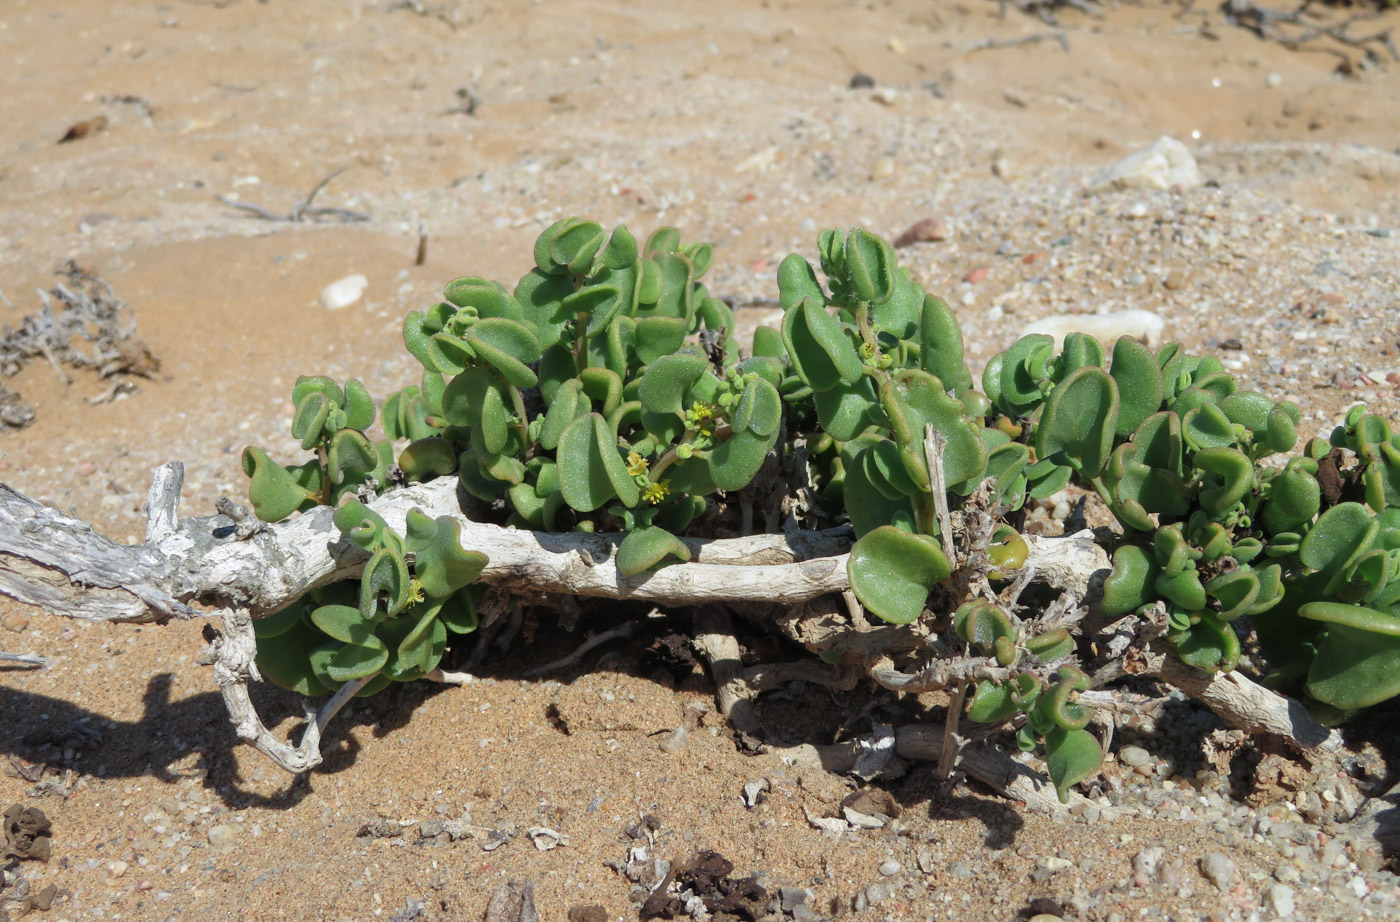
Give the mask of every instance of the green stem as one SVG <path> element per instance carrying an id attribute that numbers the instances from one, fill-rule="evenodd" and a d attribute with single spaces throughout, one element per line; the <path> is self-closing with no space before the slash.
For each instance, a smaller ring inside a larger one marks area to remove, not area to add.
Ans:
<path id="1" fill-rule="evenodd" d="M 517 421 L 517 429 L 526 453 L 533 449 L 529 435 L 528 421 L 522 393 L 516 386 L 507 384 Z"/>

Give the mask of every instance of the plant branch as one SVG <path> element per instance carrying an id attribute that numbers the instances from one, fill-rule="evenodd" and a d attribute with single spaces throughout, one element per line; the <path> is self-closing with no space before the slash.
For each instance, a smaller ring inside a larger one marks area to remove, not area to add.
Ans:
<path id="1" fill-rule="evenodd" d="M 318 712 L 305 702 L 307 723 L 299 744 L 293 746 L 275 737 L 260 720 L 251 701 L 248 688 L 249 679 L 261 679 L 255 664 L 257 648 L 252 619 L 246 609 L 235 608 L 222 611 L 224 631 L 210 642 L 215 678 L 239 739 L 249 743 L 290 773 L 301 773 L 321 763 L 320 742 L 325 728 L 341 709 L 371 680 L 373 676 L 345 683 Z"/>

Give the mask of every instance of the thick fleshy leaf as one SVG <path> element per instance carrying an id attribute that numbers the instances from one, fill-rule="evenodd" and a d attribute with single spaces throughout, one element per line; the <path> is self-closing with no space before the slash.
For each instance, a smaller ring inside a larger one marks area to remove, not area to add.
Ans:
<path id="1" fill-rule="evenodd" d="M 707 369 L 709 364 L 705 357 L 696 353 L 681 352 L 659 358 L 652 362 L 642 376 L 638 394 L 645 410 L 654 413 L 678 413 L 685 409 L 683 402 L 686 393 Z"/>
<path id="2" fill-rule="evenodd" d="M 1110 373 L 1116 382 L 1119 394 L 1119 414 L 1115 429 L 1118 436 L 1127 436 L 1135 433 L 1147 418 L 1158 411 L 1163 401 L 1164 392 L 1161 372 L 1152 353 L 1133 337 L 1123 336 L 1115 343 Z"/>
<path id="3" fill-rule="evenodd" d="M 1071 374 L 1051 392 L 1035 434 L 1037 455 L 1041 458 L 1049 458 L 1061 454 L 1085 477 L 1097 477 L 1108 460 L 1116 430 L 1119 399 L 1115 380 L 1101 368 L 1091 366 L 1081 368 Z"/>
<path id="4" fill-rule="evenodd" d="M 604 244 L 606 237 L 600 225 L 575 217 L 561 220 L 544 231 L 537 240 L 534 251 L 535 264 L 547 274 L 581 274 L 591 267 L 594 256 Z"/>
<path id="5" fill-rule="evenodd" d="M 619 575 L 629 578 L 637 576 L 671 558 L 681 562 L 689 561 L 691 557 L 690 549 L 674 535 L 662 528 L 652 526 L 634 530 L 628 533 L 619 546 L 616 554 L 615 561 Z"/>
<path id="6" fill-rule="evenodd" d="M 586 413 L 587 400 L 582 395 L 582 384 L 576 379 L 570 379 L 557 390 L 547 410 L 538 438 L 540 446 L 551 451 L 555 449 L 564 431 L 580 414 L 581 406 Z"/>
<path id="7" fill-rule="evenodd" d="M 407 550 L 414 554 L 414 573 L 425 594 L 430 597 L 442 598 L 452 594 L 475 581 L 488 562 L 487 556 L 481 552 L 464 550 L 460 540 L 460 523 L 449 515 L 433 519 L 415 508 L 407 513 L 408 539 L 405 544 Z"/>
<path id="8" fill-rule="evenodd" d="M 1228 672 L 1233 670 L 1238 662 L 1240 654 L 1239 640 L 1232 627 L 1208 613 L 1203 613 L 1183 636 L 1175 639 L 1178 656 L 1187 664 L 1202 670 Z"/>
<path id="9" fill-rule="evenodd" d="M 1009 685 L 983 680 L 978 683 L 965 716 L 974 723 L 999 723 L 1018 713 L 1019 709 L 1012 697 Z"/>
<path id="10" fill-rule="evenodd" d="M 1227 448 L 1236 444 L 1237 440 L 1233 424 L 1219 407 L 1213 404 L 1205 404 L 1185 412 L 1182 418 L 1182 433 L 1185 443 L 1192 449 Z"/>
<path id="11" fill-rule="evenodd" d="M 375 646 L 324 644 L 312 653 L 312 663 L 322 681 L 338 685 L 375 675 L 382 669 L 388 658 L 388 651 L 379 640 L 371 635 L 376 644 Z"/>
<path id="12" fill-rule="evenodd" d="M 1045 742 L 1047 768 L 1061 803 L 1068 803 L 1068 791 L 1074 785 L 1090 777 L 1100 769 L 1103 759 L 1103 751 L 1097 739 L 1088 730 L 1056 728 L 1046 735 Z"/>
<path id="13" fill-rule="evenodd" d="M 566 297 L 563 302 L 563 311 L 572 317 L 583 315 L 586 319 L 586 335 L 594 336 L 603 331 L 613 319 L 623 308 L 627 302 L 621 289 L 614 285 L 596 284 L 582 288 Z"/>
<path id="14" fill-rule="evenodd" d="M 620 376 L 610 369 L 602 367 L 591 367 L 583 370 L 578 377 L 583 393 L 589 400 L 597 402 L 602 414 L 609 415 L 621 404 L 623 397 L 623 384 Z"/>
<path id="15" fill-rule="evenodd" d="M 475 362 L 476 355 L 466 341 L 451 333 L 441 332 L 432 335 L 428 340 L 427 348 L 430 359 L 429 368 L 449 374 L 459 374 Z"/>
<path id="16" fill-rule="evenodd" d="M 418 440 L 410 444 L 400 454 L 397 462 L 408 482 L 422 482 L 441 476 L 454 473 L 457 468 L 457 455 L 454 447 L 448 439 L 434 437 Z"/>
<path id="17" fill-rule="evenodd" d="M 919 618 L 932 588 L 951 573 L 951 566 L 937 541 L 929 536 L 911 534 L 886 524 L 861 537 L 851 549 L 847 570 L 851 588 L 863 605 L 883 620 L 897 624 L 909 623 Z"/>
<path id="18" fill-rule="evenodd" d="M 1217 616 L 1223 621 L 1231 621 L 1250 612 L 1258 599 L 1260 591 L 1260 583 L 1256 574 L 1246 569 L 1223 573 L 1211 579 L 1205 586 L 1207 594 L 1220 602 L 1220 610 Z"/>
<path id="19" fill-rule="evenodd" d="M 1267 497 L 1259 518 L 1264 528 L 1271 534 L 1298 531 L 1319 512 L 1321 504 L 1321 487 L 1315 475 L 1318 469 L 1317 462 L 1309 458 L 1303 457 L 1290 460 L 1281 473 L 1268 482 Z"/>
<path id="20" fill-rule="evenodd" d="M 1156 577 L 1153 585 L 1157 594 L 1167 599 L 1186 611 L 1198 611 L 1204 608 L 1206 603 L 1206 594 L 1197 570 L 1192 566 L 1184 569 L 1174 576 L 1168 577 L 1165 573 Z"/>
<path id="21" fill-rule="evenodd" d="M 1060 382 L 1076 371 L 1085 367 L 1103 367 L 1105 359 L 1103 347 L 1097 338 L 1081 332 L 1075 331 L 1066 334 L 1061 352 L 1055 361 L 1055 381 Z"/>
<path id="22" fill-rule="evenodd" d="M 570 276 L 548 274 L 536 268 L 522 277 L 514 292 L 514 297 L 520 305 L 524 322 L 536 333 L 542 348 L 547 349 L 563 340 L 567 325 L 576 318 L 564 306 L 563 301 L 575 291 Z"/>
<path id="23" fill-rule="evenodd" d="M 688 329 L 692 327 L 695 314 L 693 295 L 694 269 L 689 259 L 677 253 L 654 253 L 649 261 L 659 269 L 660 292 L 653 305 L 644 311 L 639 306 L 638 317 L 655 315 L 680 318 L 684 320 Z"/>
<path id="24" fill-rule="evenodd" d="M 408 604 L 410 593 L 410 575 L 403 555 L 396 548 L 381 548 L 372 555 L 361 576 L 359 604 L 359 614 L 366 620 L 378 620 L 396 615 Z"/>
<path id="25" fill-rule="evenodd" d="M 485 404 L 487 390 L 497 390 L 500 386 L 498 381 L 486 368 L 474 367 L 457 374 L 446 386 L 442 397 L 444 419 L 452 425 L 466 428 L 480 426 L 482 409 Z"/>
<path id="26" fill-rule="evenodd" d="M 1349 709 L 1371 706 L 1400 694 L 1400 618 L 1373 609 L 1333 602 L 1313 602 L 1300 607 L 1299 614 L 1306 618 L 1326 623 L 1327 631 L 1309 671 L 1308 690 L 1313 697 L 1339 708 Z"/>
<path id="27" fill-rule="evenodd" d="M 852 384 L 840 382 L 826 391 L 814 392 L 813 401 L 822 430 L 838 441 L 848 441 L 855 438 L 870 425 L 870 411 L 876 404 L 875 392 L 870 379 L 863 376 Z"/>
<path id="28" fill-rule="evenodd" d="M 709 455 L 709 472 L 716 486 L 727 491 L 739 490 L 751 482 L 776 442 L 782 410 L 781 400 L 776 390 L 765 379 L 755 378 L 749 382 L 739 407 L 744 413 L 743 419 L 735 412 L 736 423 L 743 422 L 743 428 L 735 428 L 729 438 L 715 447 Z"/>
<path id="29" fill-rule="evenodd" d="M 923 447 L 925 428 L 929 424 L 947 440 L 943 458 L 945 480 L 949 487 L 980 478 L 986 466 L 986 449 L 979 434 L 979 427 L 963 416 L 961 403 L 947 395 L 940 380 L 918 369 L 902 369 L 892 375 L 895 401 L 903 412 L 911 432 L 914 452 L 910 459 L 914 464 L 910 472 L 918 482 L 927 482 L 927 463 Z M 917 472 L 921 466 L 923 470 L 923 477 Z"/>
<path id="30" fill-rule="evenodd" d="M 636 263 L 640 254 L 640 248 L 635 238 L 625 226 L 620 225 L 614 228 L 606 246 L 599 255 L 603 265 L 609 269 L 618 270 L 629 267 Z"/>
<path id="31" fill-rule="evenodd" d="M 899 268 L 895 274 L 895 285 L 893 293 L 886 301 L 872 306 L 869 313 L 871 323 L 888 337 L 894 340 L 915 340 L 919 336 L 921 316 L 926 297 L 924 289 L 911 279 L 907 270 Z"/>
<path id="32" fill-rule="evenodd" d="M 506 408 L 501 390 L 497 387 L 485 388 L 483 402 L 481 408 L 481 417 L 476 430 L 479 434 L 486 451 L 492 454 L 498 454 L 504 451 L 511 434 L 509 412 Z"/>
<path id="33" fill-rule="evenodd" d="M 1323 514 L 1308 532 L 1299 550 L 1299 557 L 1303 564 L 1328 576 L 1341 573 L 1347 564 L 1370 547 L 1379 530 L 1379 525 L 1374 515 L 1359 503 L 1347 502 L 1332 507 Z"/>
<path id="34" fill-rule="evenodd" d="M 325 641 L 325 635 L 299 618 L 286 631 L 267 641 L 260 640 L 257 646 L 256 666 L 263 677 L 279 686 L 309 697 L 323 696 L 330 693 L 333 689 L 319 679 L 310 662 L 310 653 Z"/>
<path id="35" fill-rule="evenodd" d="M 1162 411 L 1145 418 L 1132 435 L 1136 461 L 1146 466 L 1176 474 L 1181 474 L 1184 445 L 1181 435 L 1180 417 L 1174 411 Z"/>
<path id="36" fill-rule="evenodd" d="M 1223 448 L 1207 448 L 1196 452 L 1192 462 L 1197 469 L 1207 472 L 1203 477 L 1198 499 L 1203 509 L 1210 514 L 1219 514 L 1225 512 L 1245 497 L 1254 484 L 1253 463 L 1239 450 Z"/>
<path id="37" fill-rule="evenodd" d="M 305 450 L 312 450 L 323 437 L 328 416 L 334 406 L 324 393 L 317 391 L 307 394 L 297 403 L 291 427 L 293 437 L 301 440 L 301 447 Z"/>
<path id="38" fill-rule="evenodd" d="M 646 317 L 637 322 L 633 344 L 637 357 L 643 365 L 650 365 L 665 356 L 677 353 L 684 344 L 687 331 L 683 318 Z"/>
<path id="39" fill-rule="evenodd" d="M 1045 396 L 1040 385 L 1048 376 L 1048 364 L 1054 349 L 1054 338 L 1044 334 L 1030 334 L 1022 338 L 994 361 L 999 372 L 994 395 L 987 385 L 991 366 L 983 373 L 984 390 L 1003 411 L 1014 417 L 1028 415 L 1044 402 Z"/>
<path id="40" fill-rule="evenodd" d="M 640 498 L 639 489 L 629 474 L 603 417 L 595 412 L 577 419 L 567 427 L 560 440 L 557 455 L 560 472 L 560 488 L 566 502 L 578 512 L 591 512 L 617 496 L 627 508 L 635 506 Z"/>
<path id="41" fill-rule="evenodd" d="M 493 366 L 510 384 L 520 388 L 533 387 L 538 381 L 536 373 L 528 366 L 540 359 L 542 352 L 539 340 L 529 328 L 522 323 L 502 318 L 493 318 L 480 321 L 471 327 L 467 336 L 468 343 L 481 359 Z"/>
<path id="42" fill-rule="evenodd" d="M 856 461 L 856 455 L 852 455 L 845 469 L 844 488 L 844 503 L 855 533 L 858 538 L 883 525 L 887 525 L 900 516 L 912 522 L 912 512 L 908 498 L 891 499 L 884 496 L 868 479 L 861 464 Z M 854 443 L 864 449 L 864 438 Z"/>
<path id="43" fill-rule="evenodd" d="M 318 498 L 315 490 L 306 489 L 296 472 L 274 462 L 261 448 L 247 447 L 242 454 L 242 467 L 251 480 L 249 487 L 249 496 L 254 512 L 259 519 L 268 522 L 280 521 L 299 509 L 305 504 L 316 502 Z M 312 463 L 319 478 L 319 465 Z"/>
<path id="44" fill-rule="evenodd" d="M 734 430 L 748 430 L 756 435 L 765 436 L 776 433 L 781 423 L 782 403 L 774 385 L 763 377 L 755 376 L 747 380 L 740 399 L 732 414 L 730 424 Z"/>
<path id="45" fill-rule="evenodd" d="M 920 347 L 919 356 L 919 365 L 921 369 L 935 376 L 948 387 L 958 387 L 961 381 L 967 374 L 964 358 L 964 343 L 959 324 L 944 299 L 928 294 L 924 299 L 918 334 Z"/>
<path id="46" fill-rule="evenodd" d="M 850 337 L 819 301 L 808 299 L 788 310 L 784 316 L 782 333 L 784 345 L 788 352 L 794 373 L 816 392 L 829 390 L 840 382 L 853 383 L 862 375 L 862 365 L 855 346 Z"/>
<path id="47" fill-rule="evenodd" d="M 897 263 L 893 248 L 885 241 L 862 228 L 855 228 L 848 234 L 844 250 L 844 279 L 849 290 L 858 300 L 873 304 L 882 304 L 894 294 L 897 281 Z"/>
<path id="48" fill-rule="evenodd" d="M 332 483 L 338 485 L 348 482 L 359 483 L 378 466 L 378 453 L 375 447 L 359 429 L 343 429 L 335 433 L 330 442 L 327 454 L 327 473 Z"/>
<path id="49" fill-rule="evenodd" d="M 867 480 L 887 499 L 898 500 L 911 496 L 920 489 L 910 476 L 897 445 L 891 440 L 882 438 L 869 446 L 859 455 Z"/>
<path id="50" fill-rule="evenodd" d="M 985 656 L 996 655 L 1002 665 L 1011 665 L 1016 637 L 1016 631 L 1005 613 L 999 606 L 981 601 L 964 603 L 955 613 L 953 625 L 957 635 L 979 654 Z"/>
<path id="51" fill-rule="evenodd" d="M 341 642 L 363 646 L 376 646 L 374 635 L 375 622 L 362 617 L 361 612 L 354 606 L 332 604 L 320 606 L 312 611 L 311 619 L 318 629 L 328 636 Z"/>

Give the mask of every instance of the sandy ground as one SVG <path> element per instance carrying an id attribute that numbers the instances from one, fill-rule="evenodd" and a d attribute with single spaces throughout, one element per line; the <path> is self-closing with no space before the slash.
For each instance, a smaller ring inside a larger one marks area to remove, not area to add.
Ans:
<path id="1" fill-rule="evenodd" d="M 185 513 L 207 514 L 218 495 L 242 496 L 239 451 L 250 443 L 291 459 L 287 396 L 297 373 L 359 376 L 379 398 L 415 378 L 398 336 L 400 320 L 458 274 L 517 279 L 540 229 L 572 213 L 645 231 L 667 223 L 718 248 L 709 286 L 763 323 L 775 265 L 791 249 L 811 254 L 817 227 L 861 224 L 891 236 L 925 216 L 944 220 L 948 238 L 902 251 L 921 281 L 960 307 L 974 365 L 1014 340 L 1022 325 L 1046 315 L 1146 308 L 1193 350 L 1217 350 L 1249 386 L 1298 400 L 1319 432 L 1357 399 L 1397 418 L 1400 64 L 1336 73 L 1340 45 L 1293 52 L 1221 22 L 1215 10 L 1156 3 L 1061 14 L 1058 29 L 987 2 L 465 3 L 11 0 L 0 6 L 0 292 L 0 323 L 17 323 L 68 258 L 111 282 L 163 366 L 130 398 L 92 405 L 110 384 L 82 374 L 66 385 L 42 362 L 4 381 L 37 411 L 32 427 L 0 437 L 0 479 L 127 540 L 143 533 L 142 500 L 152 468 L 173 458 L 188 465 Z M 739 752 L 715 715 L 702 716 L 678 752 L 660 746 L 713 692 L 703 673 L 657 669 L 639 640 L 546 681 L 520 681 L 520 670 L 575 643 L 548 630 L 512 651 L 487 682 L 459 689 L 401 688 L 355 707 L 332 728 L 327 763 L 308 778 L 292 779 L 235 740 L 199 655 L 200 628 L 72 625 L 0 599 L 0 648 L 52 657 L 47 671 L 0 669 L 0 804 L 35 803 L 54 821 L 53 860 L 23 866 L 33 888 L 61 888 L 50 914 L 63 919 L 478 919 L 503 881 L 530 878 L 542 919 L 597 905 L 606 919 L 636 919 L 632 882 L 612 867 L 637 847 L 674 862 L 711 847 L 769 887 L 811 888 L 814 912 L 886 919 L 1008 919 L 1057 906 L 1069 919 L 1240 919 L 1283 914 L 1275 887 L 1289 888 L 1299 919 L 1394 914 L 1395 882 L 1371 855 L 1325 853 L 1327 832 L 1314 827 L 1290 858 L 1252 824 L 1279 805 L 1115 806 L 1085 817 L 1036 817 L 970 787 L 942 794 L 925 767 L 888 786 L 904 810 L 896 825 L 831 838 L 805 819 L 834 813 L 854 781 Z M 1092 172 L 1166 133 L 1190 145 L 1211 183 L 1203 189 L 1084 196 Z M 817 743 L 868 728 L 870 714 L 905 721 L 923 705 L 805 690 L 767 711 L 776 737 Z M 1149 725 L 1127 732 L 1174 786 L 1188 785 L 1202 759 Z M 366 213 L 364 223 L 263 221 L 217 197 L 286 212 L 338 169 L 314 204 Z M 333 313 L 316 303 L 323 286 L 354 272 L 370 280 L 363 300 Z M 292 697 L 266 689 L 256 699 L 287 733 L 301 711 Z M 448 842 L 432 823 L 465 817 L 487 837 Z M 1234 875 L 1219 886 L 1198 870 L 1211 851 L 1229 853 Z M 568 842 L 546 851 L 531 842 L 531 827 L 557 829 Z M 1166 870 L 1144 876 L 1134 857 L 1157 845 Z M 767 803 L 745 807 L 743 784 L 769 778 Z M 74 123 L 103 116 L 105 128 L 58 145 Z M 380 819 L 404 824 L 402 837 L 359 834 Z M 648 841 L 625 833 L 648 813 L 660 824 Z M 428 231 L 427 261 L 415 266 L 420 226 Z M 1007 48 L 981 45 L 1037 35 L 1046 39 Z M 856 72 L 873 77 L 874 89 L 847 88 Z M 49 763 L 48 786 L 21 776 Z"/>

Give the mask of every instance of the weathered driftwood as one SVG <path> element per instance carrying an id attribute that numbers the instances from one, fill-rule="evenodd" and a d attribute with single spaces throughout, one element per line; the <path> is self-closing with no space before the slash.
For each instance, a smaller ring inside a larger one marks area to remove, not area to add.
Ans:
<path id="1" fill-rule="evenodd" d="M 147 541 L 139 545 L 117 544 L 87 526 L 0 483 L 0 592 L 63 616 L 99 621 L 160 621 L 171 617 L 224 616 L 225 636 L 215 649 L 216 676 L 241 736 L 294 772 L 317 764 L 320 729 L 343 703 L 339 694 L 312 719 L 302 743 L 294 748 L 275 739 L 257 719 L 247 695 L 247 680 L 256 677 L 250 620 L 274 612 L 316 586 L 358 575 L 368 555 L 340 535 L 329 508 L 318 508 L 287 522 L 263 526 L 231 503 L 221 502 L 221 515 L 180 520 L 177 515 L 184 466 L 174 462 L 157 470 L 147 500 Z M 635 579 L 619 576 L 613 561 L 620 535 L 536 533 L 472 521 L 462 514 L 455 478 L 400 489 L 374 500 L 369 506 L 400 532 L 409 509 L 457 520 L 465 548 L 486 550 L 490 559 L 481 579 L 523 595 L 557 594 L 645 600 L 667 605 L 759 603 L 764 619 L 810 649 L 842 652 L 885 687 L 900 691 L 922 691 L 994 675 L 998 670 L 982 663 L 931 656 L 925 630 L 866 624 L 858 605 L 845 615 L 792 608 L 836 595 L 850 596 L 846 570 L 850 533 L 845 529 L 716 540 L 686 540 L 693 559 Z M 1322 728 L 1297 704 L 1236 675 L 1210 677 L 1186 668 L 1168 656 L 1144 654 L 1134 672 L 1154 674 L 1204 702 L 1235 727 L 1283 735 L 1301 746 L 1339 747 L 1341 737 Z M 1033 577 L 1079 603 L 1091 594 L 1091 582 L 1110 567 L 1108 558 L 1089 531 L 1061 538 L 1026 537 Z M 738 664 L 727 630 L 702 631 L 699 644 L 711 661 Z M 746 675 L 727 667 L 718 682 L 743 723 Z M 918 673 L 901 673 L 892 668 L 888 656 L 923 652 L 927 663 Z"/>
<path id="2" fill-rule="evenodd" d="M 314 587 L 358 575 L 368 555 L 340 535 L 326 506 L 265 528 L 224 515 L 175 521 L 174 506 L 183 474 L 182 465 L 167 464 L 158 471 L 148 498 L 148 542 L 138 545 L 122 545 L 94 532 L 87 524 L 49 508 L 0 483 L 0 592 L 60 615 L 95 621 L 141 622 L 199 615 L 195 603 L 243 605 L 257 618 L 279 609 Z M 447 478 L 389 493 L 369 505 L 401 532 L 407 512 L 415 508 L 433 516 L 451 515 L 459 521 L 463 546 L 487 551 L 490 561 L 481 579 L 529 594 L 551 593 L 657 601 L 677 605 L 759 599 L 785 606 L 847 588 L 844 555 L 851 542 L 848 529 L 712 540 L 687 539 L 693 561 L 638 578 L 621 577 L 612 561 L 620 535 L 545 534 L 475 522 L 462 515 L 455 480 Z"/>

